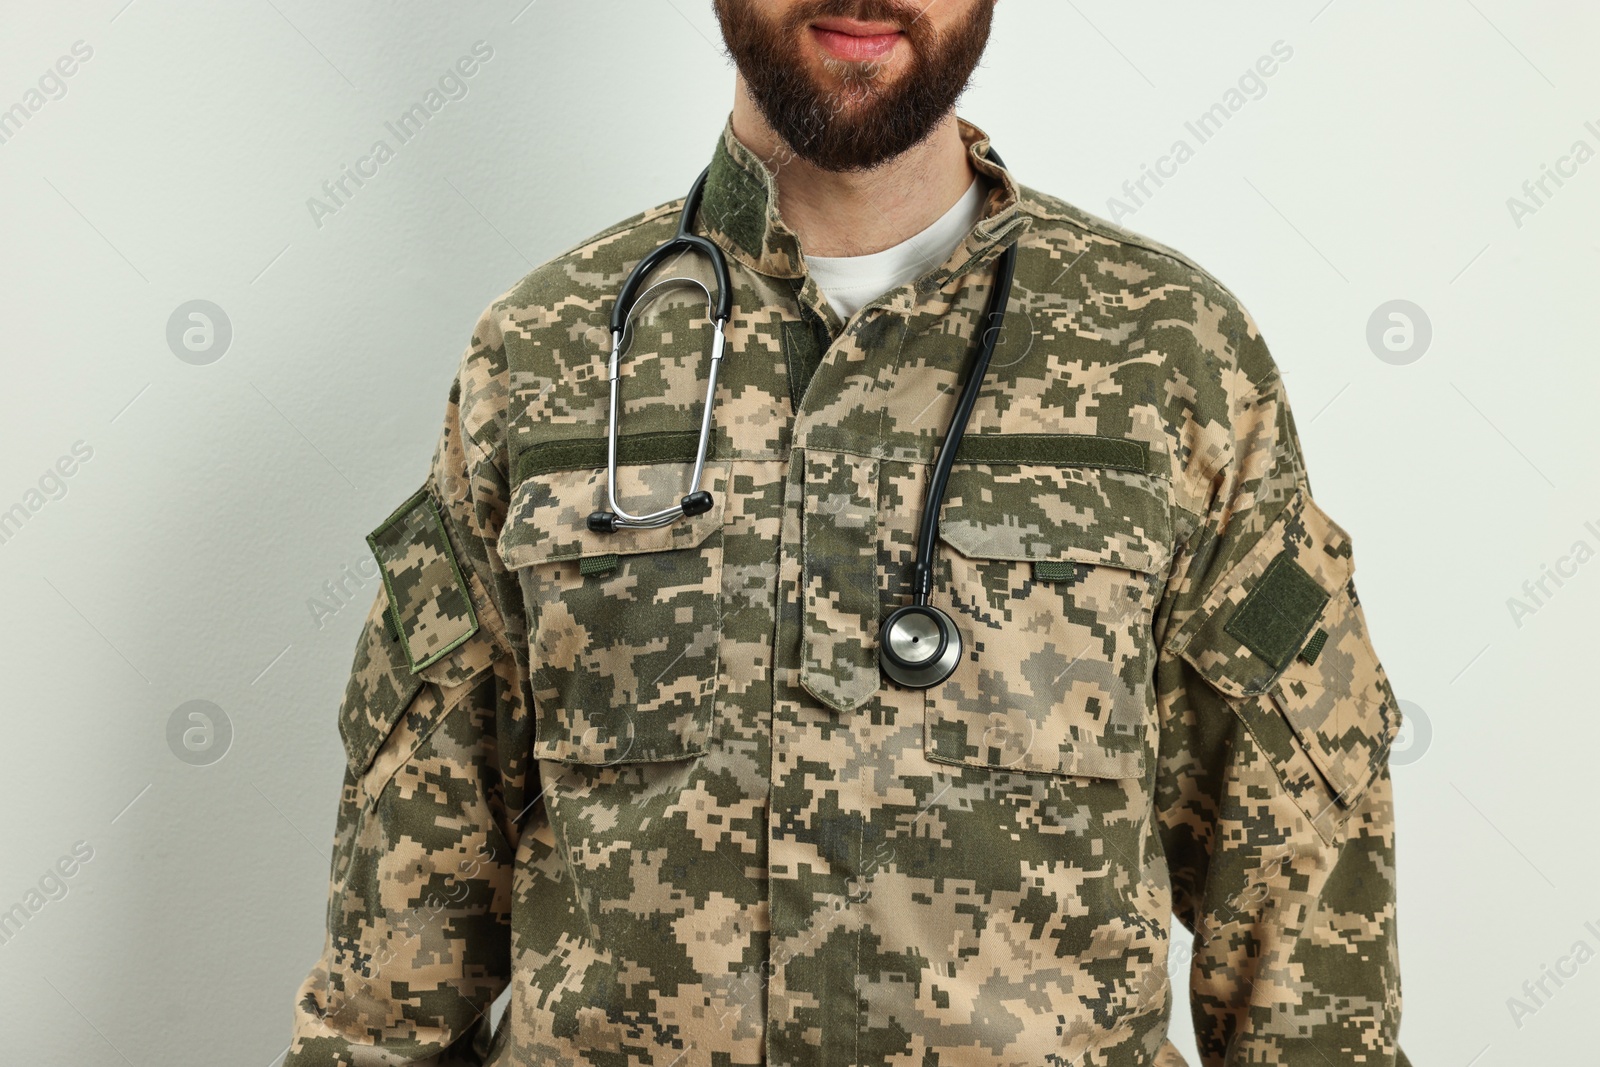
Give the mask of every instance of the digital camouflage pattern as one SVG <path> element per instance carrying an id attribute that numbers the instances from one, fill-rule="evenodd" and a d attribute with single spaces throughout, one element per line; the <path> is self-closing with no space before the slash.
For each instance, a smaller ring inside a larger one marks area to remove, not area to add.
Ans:
<path id="1" fill-rule="evenodd" d="M 418 669 L 433 664 L 471 636 L 478 624 L 465 585 L 451 551 L 438 507 L 426 490 L 421 490 L 366 539 L 379 565 L 383 583 L 393 608 L 397 634 L 405 648 L 411 668 Z"/>
<path id="2" fill-rule="evenodd" d="M 540 267 L 487 309 L 462 362 L 423 497 L 436 508 L 477 624 L 460 644 L 415 672 L 382 596 L 369 616 L 340 718 L 348 758 L 323 956 L 299 991 L 289 1067 L 412 1063 L 653 1067 L 1100 1067 L 1183 1063 L 1167 1038 L 1173 970 L 1189 967 L 1194 1025 L 1206 1065 L 1401 1065 L 1389 748 L 1400 718 L 1354 593 L 1349 537 L 1313 504 L 1283 385 L 1254 322 L 1227 291 L 1183 256 L 1018 183 L 984 157 L 985 135 L 963 123 L 973 165 L 990 185 L 984 217 L 950 258 L 841 323 L 804 271 L 800 245 L 779 216 L 772 170 L 723 128 L 698 225 L 727 251 L 736 292 L 706 474 L 713 510 L 663 529 L 594 534 L 584 520 L 605 501 L 607 314 L 630 267 L 674 232 L 681 200 L 639 214 Z M 926 482 L 975 346 L 997 255 L 1018 244 L 1015 295 L 942 510 L 934 598 L 964 629 L 965 655 L 950 681 L 926 692 L 895 689 L 875 667 L 880 621 L 905 602 Z M 685 492 L 712 334 L 703 301 L 673 288 L 635 321 L 625 367 L 619 494 L 636 511 Z M 390 583 L 396 617 L 462 619 L 447 582 Z M 395 559 L 434 550 L 425 523 L 383 550 Z M 660 270 L 707 280 L 707 265 L 687 257 Z M 508 1007 L 492 1035 L 485 1015 L 509 986 Z"/>

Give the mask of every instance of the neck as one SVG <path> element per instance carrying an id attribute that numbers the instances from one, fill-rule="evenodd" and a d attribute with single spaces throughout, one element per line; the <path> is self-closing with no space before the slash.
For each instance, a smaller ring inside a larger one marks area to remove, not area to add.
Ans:
<path id="1" fill-rule="evenodd" d="M 793 230 L 806 254 L 827 257 L 863 255 L 885 250 L 915 235 L 936 221 L 962 197 L 975 176 L 952 109 L 925 140 L 871 171 L 833 172 L 821 170 L 792 154 L 758 110 L 740 76 L 732 117 L 733 134 L 765 163 L 775 175 L 779 199 L 779 211 L 786 225 Z"/>

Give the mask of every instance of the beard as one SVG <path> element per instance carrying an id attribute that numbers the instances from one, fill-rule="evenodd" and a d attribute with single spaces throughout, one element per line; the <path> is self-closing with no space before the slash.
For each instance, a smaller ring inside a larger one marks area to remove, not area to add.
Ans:
<path id="1" fill-rule="evenodd" d="M 966 88 L 989 39 L 995 0 L 980 0 L 964 21 L 941 33 L 905 0 L 810 0 L 793 8 L 778 22 L 761 15 L 762 0 L 714 0 L 726 46 L 763 117 L 793 153 L 819 169 L 836 172 L 871 170 L 923 141 L 955 105 Z M 879 63 L 824 59 L 824 80 L 814 74 L 808 63 L 808 23 L 830 16 L 893 23 L 902 28 L 911 58 L 903 71 L 894 77 Z"/>

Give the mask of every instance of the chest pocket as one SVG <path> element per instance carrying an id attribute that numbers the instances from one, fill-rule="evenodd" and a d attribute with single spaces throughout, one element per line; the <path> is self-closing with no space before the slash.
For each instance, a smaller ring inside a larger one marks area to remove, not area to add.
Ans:
<path id="1" fill-rule="evenodd" d="M 1171 554 L 1172 527 L 1166 492 L 1156 478 L 1134 471 L 1024 464 L 955 465 L 939 527 L 941 543 L 933 602 L 951 613 L 966 638 L 962 661 L 947 682 L 925 691 L 925 753 L 933 761 L 1017 771 L 1121 779 L 1143 777 L 1153 744 L 1154 724 L 1152 613 Z"/>
<path id="2" fill-rule="evenodd" d="M 728 482 L 728 463 L 708 463 L 701 486 L 714 495 L 711 511 L 655 529 L 621 529 L 608 535 L 588 530 L 586 517 L 607 505 L 605 469 L 557 471 L 529 476 L 517 485 L 499 542 L 500 554 L 519 579 L 527 613 L 531 682 L 536 713 L 534 755 L 541 759 L 594 765 L 690 759 L 703 754 L 711 737 L 722 629 L 722 526 Z M 636 514 L 662 507 L 682 494 L 687 466 L 672 464 L 625 464 L 618 469 L 618 495 L 623 508 Z"/>

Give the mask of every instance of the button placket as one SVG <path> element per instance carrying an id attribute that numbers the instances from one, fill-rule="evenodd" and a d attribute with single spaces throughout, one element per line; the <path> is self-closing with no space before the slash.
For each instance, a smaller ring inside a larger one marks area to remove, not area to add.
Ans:
<path id="1" fill-rule="evenodd" d="M 880 611 L 877 580 L 878 500 L 879 463 L 876 459 L 838 452 L 804 450 L 803 457 L 804 509 L 802 523 L 800 599 L 802 604 L 801 683 L 818 701 L 845 713 L 871 699 L 882 684 L 877 664 L 876 633 Z"/>

